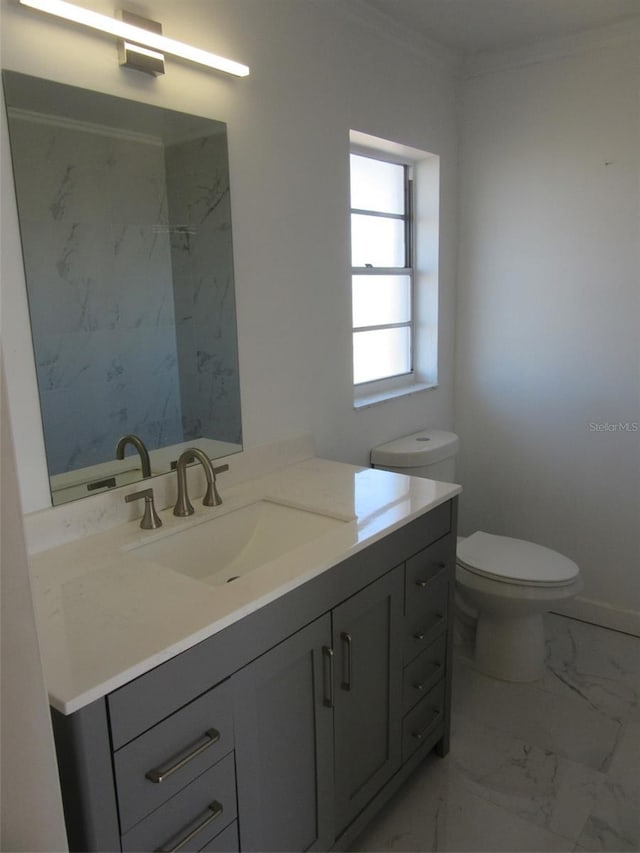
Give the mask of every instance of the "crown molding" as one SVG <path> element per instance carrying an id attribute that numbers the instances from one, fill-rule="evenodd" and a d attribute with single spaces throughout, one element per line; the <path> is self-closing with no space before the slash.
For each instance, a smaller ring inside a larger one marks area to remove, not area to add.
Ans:
<path id="1" fill-rule="evenodd" d="M 59 129 L 69 129 L 112 138 L 117 138 L 139 143 L 163 147 L 163 140 L 158 136 L 135 131 L 62 116 L 46 114 L 32 110 L 8 106 L 7 111 L 9 118 L 41 125 L 49 126 Z"/>
<path id="2" fill-rule="evenodd" d="M 470 79 L 494 73 L 546 62 L 625 43 L 640 42 L 640 17 L 635 17 L 611 25 L 595 28 L 568 36 L 541 40 L 525 46 L 497 51 L 480 52 L 468 56 L 461 61 L 458 71 L 461 79 Z"/>
<path id="3" fill-rule="evenodd" d="M 460 58 L 458 53 L 414 30 L 396 21 L 391 14 L 388 14 L 369 4 L 368 0 L 338 0 L 331 3 L 329 7 L 333 11 L 372 30 L 379 36 L 395 43 L 453 73 L 459 73 L 459 67 Z M 319 0 L 320 5 L 327 5 L 326 0 Z"/>

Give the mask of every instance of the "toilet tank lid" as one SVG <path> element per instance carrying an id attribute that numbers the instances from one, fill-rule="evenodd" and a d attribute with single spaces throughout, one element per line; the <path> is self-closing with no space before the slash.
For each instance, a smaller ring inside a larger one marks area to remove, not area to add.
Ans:
<path id="1" fill-rule="evenodd" d="M 459 443 L 458 437 L 455 433 L 434 429 L 428 429 L 386 443 L 373 448 L 371 452 L 371 464 L 378 466 L 401 468 L 418 467 L 434 464 L 457 454 Z"/>

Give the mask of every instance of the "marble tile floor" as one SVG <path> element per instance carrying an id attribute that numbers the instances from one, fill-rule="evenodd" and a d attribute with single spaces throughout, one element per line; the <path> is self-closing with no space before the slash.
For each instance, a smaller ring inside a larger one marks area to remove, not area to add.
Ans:
<path id="1" fill-rule="evenodd" d="M 355 843 L 354 851 L 581 851 L 640 851 L 640 639 L 556 615 L 546 616 L 547 656 L 545 678 L 531 684 L 511 684 L 487 677 L 473 670 L 468 650 L 457 645 L 454 674 L 451 752 L 444 760 L 431 754 Z"/>

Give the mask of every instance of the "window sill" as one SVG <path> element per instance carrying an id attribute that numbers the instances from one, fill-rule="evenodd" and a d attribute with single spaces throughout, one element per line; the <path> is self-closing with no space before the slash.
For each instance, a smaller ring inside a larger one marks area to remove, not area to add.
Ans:
<path id="1" fill-rule="evenodd" d="M 370 407 L 398 398 L 420 393 L 438 387 L 436 384 L 416 383 L 411 385 L 388 390 L 366 395 L 359 396 L 354 399 L 353 407 L 357 410 Z"/>

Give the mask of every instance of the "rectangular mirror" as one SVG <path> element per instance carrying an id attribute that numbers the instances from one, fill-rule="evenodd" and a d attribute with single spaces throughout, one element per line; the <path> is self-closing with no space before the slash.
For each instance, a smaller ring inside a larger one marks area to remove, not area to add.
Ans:
<path id="1" fill-rule="evenodd" d="M 242 439 L 227 138 L 225 123 L 5 71 L 3 77 L 35 362 L 52 501 L 55 505 L 169 471 L 184 448 L 196 444 L 213 459 L 242 450 Z M 141 440 L 149 453 L 148 469 L 132 440 L 120 441 L 128 435 Z"/>

